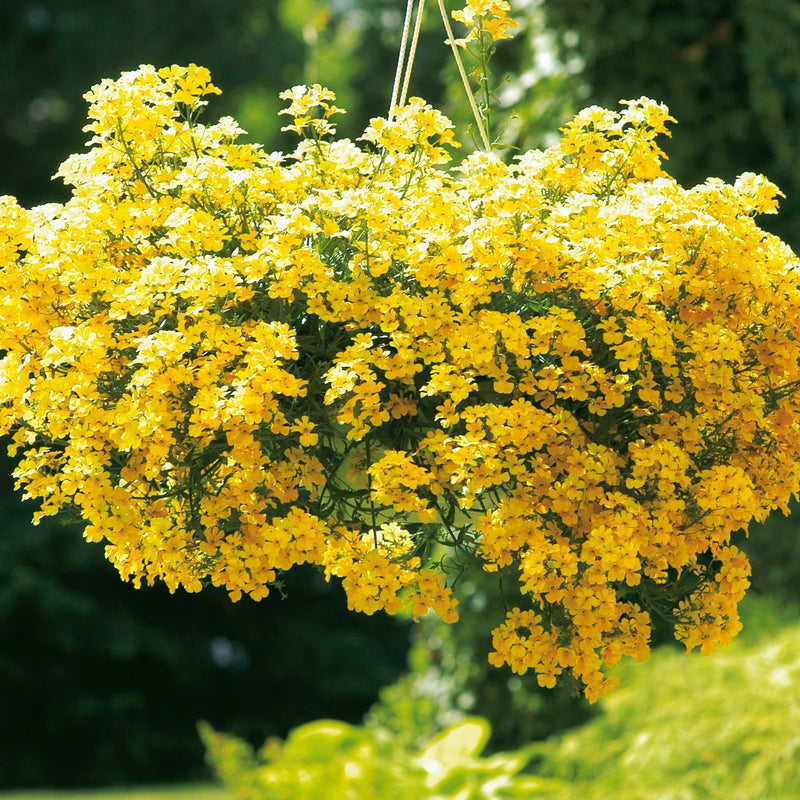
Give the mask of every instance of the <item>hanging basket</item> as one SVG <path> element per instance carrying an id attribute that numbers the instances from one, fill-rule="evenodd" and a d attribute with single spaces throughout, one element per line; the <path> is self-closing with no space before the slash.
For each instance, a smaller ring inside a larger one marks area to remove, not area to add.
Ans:
<path id="1" fill-rule="evenodd" d="M 671 617 L 677 638 L 708 653 L 735 635 L 750 567 L 730 536 L 786 504 L 800 485 L 800 270 L 791 249 L 756 226 L 754 214 L 775 212 L 777 189 L 755 174 L 685 189 L 665 172 L 656 139 L 670 120 L 666 107 L 645 98 L 623 104 L 620 112 L 590 107 L 564 127 L 559 145 L 504 161 L 480 151 L 449 168 L 455 133 L 444 115 L 417 98 L 393 107 L 391 118 L 373 119 L 358 142 L 335 138 L 335 96 L 319 86 L 295 88 L 283 94 L 299 144 L 288 156 L 236 141 L 242 131 L 230 117 L 206 127 L 197 117 L 213 87 L 207 70 L 193 66 L 132 71 L 89 92 L 91 149 L 68 159 L 57 173 L 73 189 L 70 201 L 24 210 L 10 197 L 0 199 L 0 379 L 2 432 L 12 432 L 19 487 L 42 504 L 35 517 L 70 511 L 125 578 L 194 591 L 209 583 L 259 600 L 283 571 L 307 562 L 342 580 L 351 609 L 458 617 L 451 584 L 468 570 L 483 570 L 519 584 L 526 601 L 494 631 L 492 663 L 535 672 L 546 687 L 567 671 L 593 700 L 612 684 L 601 671 L 624 655 L 647 658 L 652 613 Z"/>

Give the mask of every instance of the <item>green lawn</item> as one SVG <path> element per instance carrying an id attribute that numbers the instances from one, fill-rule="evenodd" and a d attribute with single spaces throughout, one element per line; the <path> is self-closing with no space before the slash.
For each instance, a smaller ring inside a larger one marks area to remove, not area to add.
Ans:
<path id="1" fill-rule="evenodd" d="M 710 657 L 697 654 L 688 657 L 676 648 L 661 647 L 647 664 L 626 664 L 617 669 L 623 685 L 600 700 L 600 714 L 588 723 L 540 745 L 542 760 L 536 767 L 539 775 L 565 780 L 565 791 L 556 795 L 557 800 L 800 800 L 800 616 L 795 609 L 778 610 L 769 602 L 751 595 L 742 604 L 744 632 L 731 644 Z"/>
<path id="2" fill-rule="evenodd" d="M 0 800 L 80 800 L 129 800 L 230 800 L 230 795 L 222 788 L 205 785 L 157 787 L 132 789 L 101 790 L 51 791 L 35 791 L 0 793 Z"/>

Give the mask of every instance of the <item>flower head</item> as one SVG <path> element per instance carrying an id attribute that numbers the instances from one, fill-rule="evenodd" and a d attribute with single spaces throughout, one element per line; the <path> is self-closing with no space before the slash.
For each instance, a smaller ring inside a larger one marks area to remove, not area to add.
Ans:
<path id="1" fill-rule="evenodd" d="M 487 33 L 493 41 L 513 38 L 512 30 L 519 24 L 509 16 L 510 4 L 507 0 L 469 0 L 463 8 L 452 12 L 452 18 L 464 24 L 469 29 L 465 38 L 457 40 L 458 45 L 464 46 L 469 42 L 479 37 L 481 32 Z"/>

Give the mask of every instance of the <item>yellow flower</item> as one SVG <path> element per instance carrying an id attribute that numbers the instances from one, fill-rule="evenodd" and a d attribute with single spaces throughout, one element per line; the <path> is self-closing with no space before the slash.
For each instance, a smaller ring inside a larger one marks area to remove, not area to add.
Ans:
<path id="1" fill-rule="evenodd" d="M 462 47 L 466 43 L 478 37 L 480 30 L 485 31 L 495 41 L 512 38 L 511 30 L 519 24 L 508 15 L 511 7 L 507 0 L 469 0 L 463 8 L 452 12 L 452 18 L 462 23 L 469 29 L 466 38 L 457 41 Z"/>
<path id="2" fill-rule="evenodd" d="M 778 192 L 766 179 L 745 173 L 732 186 L 715 179 L 686 190 L 664 172 L 656 138 L 671 120 L 666 107 L 645 98 L 624 102 L 620 111 L 589 107 L 564 127 L 559 144 L 505 164 L 491 153 L 470 154 L 456 170 L 447 169 L 454 128 L 442 113 L 416 98 L 388 120 L 374 119 L 358 142 L 334 139 L 335 96 L 322 86 L 294 87 L 283 94 L 300 143 L 289 157 L 236 141 L 243 131 L 229 118 L 204 126 L 197 115 L 215 89 L 204 67 L 142 68 L 96 85 L 88 95 L 92 148 L 67 160 L 58 173 L 73 189 L 69 201 L 25 210 L 11 198 L 0 198 L 0 433 L 9 433 L 19 489 L 40 503 L 35 519 L 67 510 L 84 518 L 86 539 L 101 543 L 124 579 L 196 591 L 209 582 L 237 598 L 264 598 L 280 572 L 308 562 L 343 584 L 350 608 L 366 613 L 435 613 L 449 623 L 459 616 L 447 565 L 453 562 L 517 578 L 524 600 L 493 633 L 490 661 L 551 686 L 566 673 L 592 701 L 615 685 L 603 672 L 624 657 L 648 657 L 652 613 L 673 614 L 676 638 L 707 653 L 733 638 L 740 626 L 736 609 L 749 583 L 749 564 L 731 544 L 732 534 L 787 503 L 800 488 L 800 268 L 790 248 L 758 227 L 752 215 L 774 212 Z M 507 2 L 475 0 L 455 14 L 475 37 L 504 38 L 511 28 Z"/>

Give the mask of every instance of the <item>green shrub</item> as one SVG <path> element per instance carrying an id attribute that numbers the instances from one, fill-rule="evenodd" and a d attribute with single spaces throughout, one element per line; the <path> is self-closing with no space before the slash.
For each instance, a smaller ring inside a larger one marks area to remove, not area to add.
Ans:
<path id="1" fill-rule="evenodd" d="M 403 748 L 394 737 L 373 727 L 355 727 L 339 721 L 321 720 L 297 727 L 284 742 L 276 739 L 268 740 L 256 754 L 245 742 L 229 735 L 217 733 L 206 723 L 201 723 L 200 732 L 207 749 L 207 759 L 235 800 L 318 800 L 325 797 L 346 800 L 371 800 L 382 797 L 401 800 L 545 800 L 561 787 L 560 781 L 520 775 L 530 758 L 529 748 L 487 757 L 479 756 L 490 734 L 488 722 L 479 718 L 469 718 L 461 721 L 431 739 L 423 749 L 415 752 Z"/>

